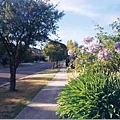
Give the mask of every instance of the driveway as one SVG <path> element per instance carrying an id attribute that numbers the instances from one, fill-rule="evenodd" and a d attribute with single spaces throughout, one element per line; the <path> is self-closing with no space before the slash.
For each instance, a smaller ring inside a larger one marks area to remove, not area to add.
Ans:
<path id="1" fill-rule="evenodd" d="M 21 66 L 19 66 L 17 70 L 16 79 L 19 79 L 25 77 L 29 75 L 31 75 L 44 70 L 47 69 L 51 68 L 52 66 L 53 65 L 49 62 L 43 62 L 41 63 L 33 63 L 25 64 Z M 9 68 L 0 68 L 0 85 L 5 84 L 3 83 L 9 82 L 10 75 L 10 71 Z"/>

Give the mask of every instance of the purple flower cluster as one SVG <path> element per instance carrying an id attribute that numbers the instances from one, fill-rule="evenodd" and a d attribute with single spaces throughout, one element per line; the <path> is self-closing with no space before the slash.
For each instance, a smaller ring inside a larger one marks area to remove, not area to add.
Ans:
<path id="1" fill-rule="evenodd" d="M 83 41 L 85 44 L 88 44 L 93 41 L 94 38 L 92 37 L 86 37 L 88 38 L 84 38 Z"/>
<path id="2" fill-rule="evenodd" d="M 88 46 L 88 51 L 91 53 L 93 53 L 97 50 L 103 49 L 102 48 L 103 45 L 100 43 L 93 43 L 92 45 Z"/>
<path id="3" fill-rule="evenodd" d="M 120 53 L 120 42 L 117 42 L 114 47 L 114 49 L 119 55 Z"/>
<path id="4" fill-rule="evenodd" d="M 103 60 L 108 60 L 112 58 L 112 54 L 110 50 L 106 49 L 102 49 L 104 50 L 100 50 L 98 53 L 98 57 L 97 55 L 98 59 Z"/>

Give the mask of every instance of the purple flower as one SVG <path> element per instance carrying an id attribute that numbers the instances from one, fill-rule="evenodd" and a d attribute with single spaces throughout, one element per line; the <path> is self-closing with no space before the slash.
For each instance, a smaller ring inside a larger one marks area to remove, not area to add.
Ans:
<path id="1" fill-rule="evenodd" d="M 103 60 L 108 60 L 112 58 L 112 54 L 110 50 L 106 49 L 102 50 L 101 49 L 98 53 L 98 57 L 97 55 L 98 59 Z"/>
<path id="2" fill-rule="evenodd" d="M 86 37 L 88 38 L 84 38 L 83 41 L 86 45 L 87 44 L 93 41 L 94 38 L 92 37 Z"/>
<path id="3" fill-rule="evenodd" d="M 114 47 L 115 51 L 119 54 L 120 54 L 120 42 L 117 42 Z"/>
<path id="4" fill-rule="evenodd" d="M 93 44 L 88 47 L 88 51 L 91 53 L 95 52 L 97 50 L 103 49 L 102 48 L 103 45 L 100 43 L 95 43 Z"/>

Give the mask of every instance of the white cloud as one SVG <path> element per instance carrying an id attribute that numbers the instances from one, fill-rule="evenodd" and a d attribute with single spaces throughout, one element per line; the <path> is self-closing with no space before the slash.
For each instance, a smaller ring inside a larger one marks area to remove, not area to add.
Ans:
<path id="1" fill-rule="evenodd" d="M 58 4 L 59 3 L 59 7 L 60 9 L 65 11 L 66 12 L 71 12 L 75 13 L 89 17 L 96 17 L 100 15 L 94 11 L 96 8 L 90 4 L 85 4 L 89 1 L 83 0 L 80 1 L 74 0 L 75 1 L 71 0 L 62 0 L 59 2 L 59 0 L 52 0 L 50 1 L 54 4 Z"/>
<path id="2" fill-rule="evenodd" d="M 108 12 L 106 4 L 107 5 L 112 7 L 118 6 L 116 5 L 120 4 L 120 0 L 108 0 L 104 1 L 106 2 L 102 1 L 97 2 L 93 0 L 89 1 L 91 0 L 73 0 L 75 1 L 71 0 L 51 0 L 52 3 L 55 4 L 59 3 L 59 7 L 60 9 L 65 11 L 66 12 L 72 12 L 77 14 L 86 16 L 95 19 L 93 18 L 103 19 L 103 21 L 106 21 L 107 19 L 108 23 L 109 23 L 115 20 L 119 15 L 117 15 L 114 13 L 106 13 L 107 10 Z"/>
<path id="3" fill-rule="evenodd" d="M 81 44 L 82 39 L 85 37 L 89 36 L 93 36 L 93 38 L 95 34 L 93 34 L 97 32 L 95 31 L 94 30 L 94 24 L 92 29 L 92 27 L 90 27 L 92 23 L 90 25 L 90 21 L 93 21 L 97 22 L 101 26 L 105 28 L 105 32 L 107 28 L 107 32 L 109 33 L 109 29 L 112 29 L 109 27 L 109 23 L 110 24 L 117 19 L 120 15 L 120 10 L 119 8 L 120 0 L 103 0 L 99 1 L 95 0 L 51 0 L 51 2 L 55 4 L 59 3 L 59 6 L 58 6 L 60 10 L 64 10 L 66 14 L 65 16 L 65 20 L 64 18 L 63 21 L 60 27 L 59 35 L 65 43 L 70 39 L 74 40 Z M 74 22 L 73 20 L 74 17 Z M 68 14 L 69 13 L 71 14 Z M 76 14 L 78 15 L 75 15 Z"/>
<path id="4" fill-rule="evenodd" d="M 97 17 L 98 15 L 98 14 L 91 11 L 89 11 L 83 7 L 74 6 L 62 5 L 61 8 L 62 9 L 69 12 L 72 12 L 82 15 L 89 17 Z"/>

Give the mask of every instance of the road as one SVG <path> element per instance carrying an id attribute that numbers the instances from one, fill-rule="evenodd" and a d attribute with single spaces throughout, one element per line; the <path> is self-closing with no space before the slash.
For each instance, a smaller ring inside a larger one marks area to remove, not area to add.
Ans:
<path id="1" fill-rule="evenodd" d="M 29 75 L 31 75 L 44 70 L 47 69 L 51 68 L 52 66 L 53 65 L 49 62 L 45 62 L 41 63 L 33 63 L 25 65 L 18 67 L 16 77 L 16 79 L 19 79 L 25 77 Z M 5 84 L 3 83 L 9 82 L 10 75 L 10 71 L 9 68 L 0 68 L 0 85 Z"/>

